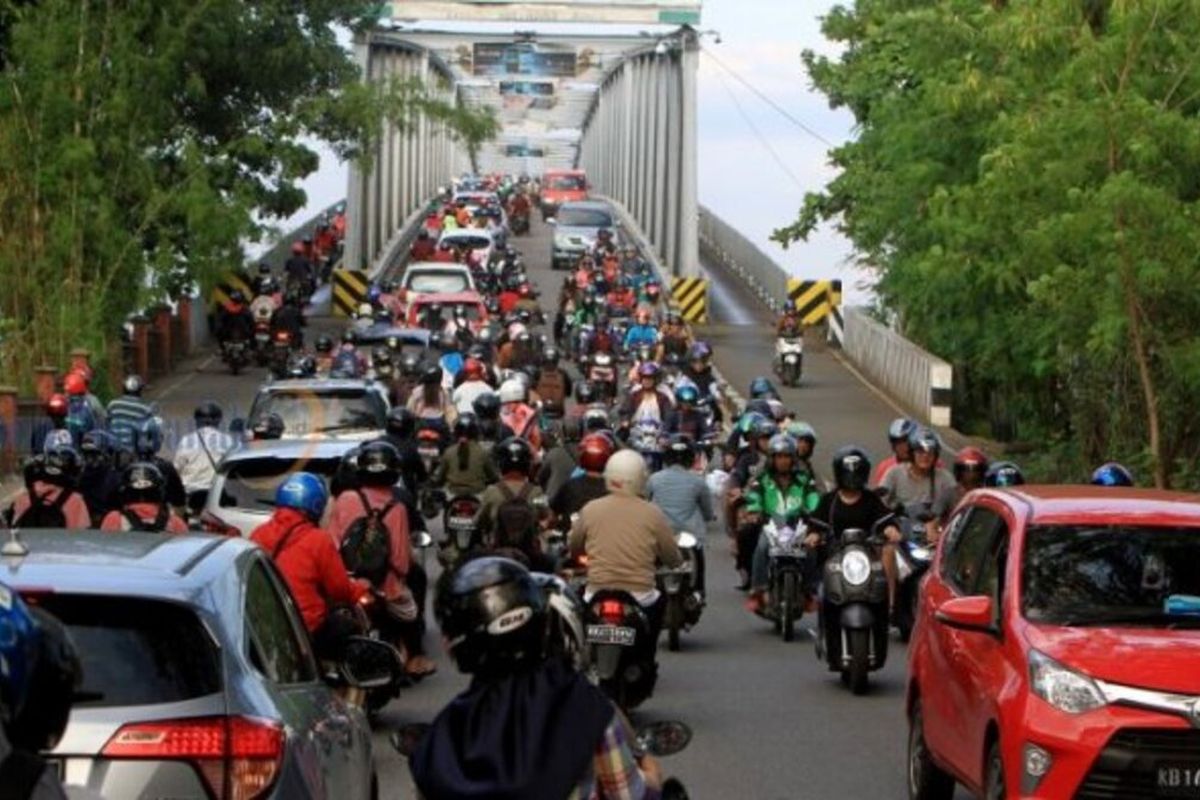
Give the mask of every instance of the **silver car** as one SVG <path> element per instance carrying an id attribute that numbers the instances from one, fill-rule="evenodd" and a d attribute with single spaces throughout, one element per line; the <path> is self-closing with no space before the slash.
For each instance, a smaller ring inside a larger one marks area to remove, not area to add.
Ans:
<path id="1" fill-rule="evenodd" d="M 255 528 L 267 521 L 274 509 L 275 491 L 284 480 L 296 471 L 307 471 L 322 477 L 329 485 L 346 453 L 363 443 L 352 440 L 331 440 L 315 441 L 282 439 L 250 442 L 228 453 L 220 463 L 200 522 L 206 531 L 217 534 L 249 536 Z"/>
<path id="2" fill-rule="evenodd" d="M 261 387 L 251 407 L 249 425 L 253 425 L 270 413 L 278 414 L 284 421 L 284 439 L 319 439 L 340 438 L 361 440 L 374 438 L 382 433 L 390 407 L 386 389 L 375 382 L 359 379 L 314 378 L 271 381 Z"/>
<path id="3" fill-rule="evenodd" d="M 7 583 L 64 622 L 82 658 L 83 684 L 61 742 L 47 757 L 66 783 L 109 798 L 374 798 L 377 794 L 370 729 L 362 710 L 345 702 L 324 682 L 300 616 L 283 579 L 261 548 L 238 538 L 125 533 L 35 531 L 23 536 L 30 553 L 8 561 Z"/>
<path id="4" fill-rule="evenodd" d="M 559 209 L 553 223 L 554 229 L 551 258 L 551 269 L 573 268 L 580 258 L 594 246 L 601 230 L 613 231 L 614 242 L 620 244 L 619 222 L 611 206 L 604 201 L 578 201 L 565 203 Z"/>

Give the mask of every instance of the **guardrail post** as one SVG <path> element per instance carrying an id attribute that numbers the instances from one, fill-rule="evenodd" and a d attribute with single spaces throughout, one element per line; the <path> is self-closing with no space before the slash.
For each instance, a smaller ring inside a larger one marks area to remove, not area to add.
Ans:
<path id="1" fill-rule="evenodd" d="M 134 371 L 145 380 L 150 377 L 150 353 L 149 349 L 150 329 L 150 320 L 144 316 L 136 316 L 131 321 L 133 328 L 132 338 L 133 360 Z"/>
<path id="2" fill-rule="evenodd" d="M 18 437 L 17 416 L 17 387 L 8 385 L 0 385 L 0 473 L 8 472 L 15 469 Z"/>
<path id="3" fill-rule="evenodd" d="M 50 397 L 58 391 L 58 384 L 59 372 L 57 367 L 49 365 L 42 365 L 35 368 L 34 385 L 36 398 L 43 405 L 48 401 Z"/>

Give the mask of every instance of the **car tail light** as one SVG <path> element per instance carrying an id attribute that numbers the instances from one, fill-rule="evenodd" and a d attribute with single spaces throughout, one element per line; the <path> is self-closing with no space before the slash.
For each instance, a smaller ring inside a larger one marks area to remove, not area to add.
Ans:
<path id="1" fill-rule="evenodd" d="M 208 511 L 202 513 L 199 519 L 200 524 L 203 531 L 212 534 L 235 537 L 240 537 L 241 533 L 240 529 L 229 525 Z"/>
<path id="2" fill-rule="evenodd" d="M 603 600 L 599 605 L 599 615 L 602 620 L 609 624 L 619 624 L 624 618 L 624 606 L 619 600 Z"/>
<path id="3" fill-rule="evenodd" d="M 281 724 L 272 721 L 234 716 L 223 716 L 126 724 L 118 730 L 103 748 L 102 756 L 115 759 L 148 759 L 192 762 L 204 779 L 212 795 L 220 800 L 252 800 L 264 794 L 274 782 L 282 760 L 285 738 Z"/>

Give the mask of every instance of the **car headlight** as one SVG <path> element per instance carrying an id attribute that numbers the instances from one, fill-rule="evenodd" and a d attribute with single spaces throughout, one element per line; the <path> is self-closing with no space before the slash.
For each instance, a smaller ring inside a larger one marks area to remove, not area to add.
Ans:
<path id="1" fill-rule="evenodd" d="M 573 245 L 571 239 L 566 236 L 555 236 L 554 241 L 555 247 L 561 249 L 570 249 Z"/>
<path id="2" fill-rule="evenodd" d="M 1107 699 L 1100 687 L 1091 678 L 1069 669 L 1048 656 L 1035 650 L 1031 650 L 1029 656 L 1030 681 L 1033 692 L 1051 706 L 1066 713 L 1081 714 L 1107 705 Z"/>
<path id="3" fill-rule="evenodd" d="M 870 561 L 866 554 L 860 550 L 850 550 L 844 554 L 841 560 L 841 571 L 844 578 L 851 586 L 858 586 L 865 584 L 870 577 L 871 569 Z"/>

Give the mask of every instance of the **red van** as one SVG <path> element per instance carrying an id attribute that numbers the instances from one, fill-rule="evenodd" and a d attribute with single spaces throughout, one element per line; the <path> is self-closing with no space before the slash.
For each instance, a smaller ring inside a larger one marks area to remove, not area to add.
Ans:
<path id="1" fill-rule="evenodd" d="M 585 172 L 581 170 L 547 170 L 543 177 L 540 196 L 543 219 L 554 217 L 562 203 L 587 200 L 589 186 Z"/>

